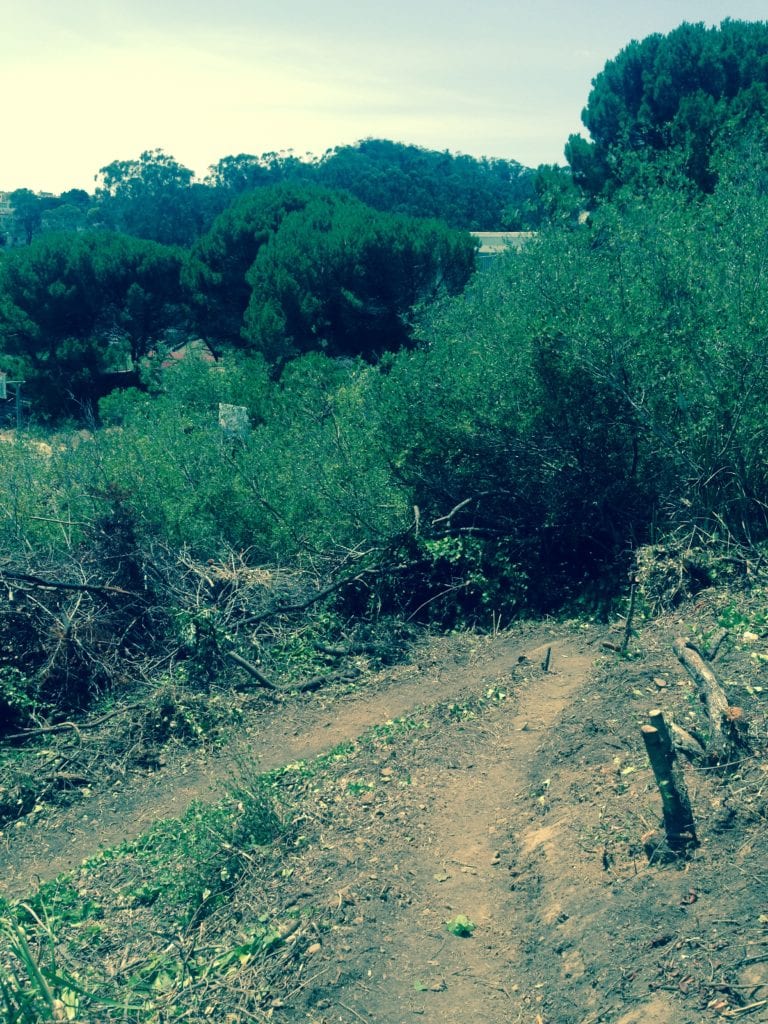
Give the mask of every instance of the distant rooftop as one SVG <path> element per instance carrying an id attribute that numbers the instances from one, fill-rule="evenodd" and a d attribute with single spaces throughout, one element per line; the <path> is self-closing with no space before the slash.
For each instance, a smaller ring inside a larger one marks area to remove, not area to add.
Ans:
<path id="1" fill-rule="evenodd" d="M 490 256 L 500 254 L 511 248 L 517 250 L 521 249 L 525 242 L 534 237 L 536 232 L 529 231 L 507 232 L 480 232 L 476 231 L 471 234 L 480 241 L 479 256 Z"/>

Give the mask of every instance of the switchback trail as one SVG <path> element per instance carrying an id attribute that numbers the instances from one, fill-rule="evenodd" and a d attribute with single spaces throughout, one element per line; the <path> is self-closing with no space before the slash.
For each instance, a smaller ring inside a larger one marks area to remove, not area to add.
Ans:
<path id="1" fill-rule="evenodd" d="M 416 652 L 413 663 L 381 672 L 352 693 L 337 696 L 320 694 L 276 706 L 263 702 L 239 734 L 224 749 L 205 756 L 193 751 L 170 761 L 167 768 L 148 774 L 137 774 L 66 809 L 51 809 L 18 828 L 7 828 L 0 842 L 0 896 L 12 897 L 25 894 L 33 883 L 53 878 L 103 849 L 137 837 L 159 819 L 181 815 L 194 800 L 215 800 L 243 763 L 251 770 L 266 771 L 300 759 L 310 759 L 346 740 L 353 740 L 370 727 L 404 715 L 421 706 L 458 699 L 481 690 L 486 681 L 505 677 L 530 648 L 553 642 L 558 631 L 554 626 L 523 624 L 502 637 L 436 641 Z"/>

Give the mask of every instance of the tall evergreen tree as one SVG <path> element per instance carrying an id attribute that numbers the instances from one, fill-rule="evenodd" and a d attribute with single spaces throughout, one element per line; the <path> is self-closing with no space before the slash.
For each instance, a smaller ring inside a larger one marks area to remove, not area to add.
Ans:
<path id="1" fill-rule="evenodd" d="M 768 115 L 768 22 L 725 21 L 718 27 L 685 23 L 667 35 L 655 34 L 625 47 L 596 77 L 582 119 L 591 136 L 591 142 L 572 134 L 565 151 L 576 181 L 586 192 L 595 195 L 641 177 L 646 166 L 672 164 L 701 190 L 710 193 L 717 179 L 715 155 L 722 142 L 751 128 L 756 122 L 763 123 Z"/>

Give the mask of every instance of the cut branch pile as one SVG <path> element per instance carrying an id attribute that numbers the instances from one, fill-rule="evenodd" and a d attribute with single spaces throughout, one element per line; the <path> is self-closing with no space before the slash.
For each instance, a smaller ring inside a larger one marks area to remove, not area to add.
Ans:
<path id="1" fill-rule="evenodd" d="M 267 693 L 283 689 L 268 656 L 271 648 L 284 646 L 286 637 L 305 625 L 307 610 L 347 588 L 363 587 L 381 570 L 364 564 L 366 552 L 351 557 L 341 566 L 328 565 L 326 575 L 249 564 L 249 552 L 229 552 L 220 560 L 199 561 L 188 551 L 136 539 L 129 517 L 118 522 L 113 517 L 86 542 L 48 559 L 23 555 L 0 560 L 0 667 L 17 690 L 0 690 L 0 726 L 19 739 L 61 726 L 60 719 L 77 717 L 98 694 L 119 688 L 122 696 L 151 679 L 174 673 L 184 663 L 199 690 L 226 678 L 226 667 L 235 665 Z M 366 635 L 346 639 L 345 647 L 318 646 L 319 653 L 334 658 L 356 657 L 363 653 L 378 653 Z M 329 671 L 291 689 L 314 690 L 328 682 L 348 680 L 356 669 Z"/>

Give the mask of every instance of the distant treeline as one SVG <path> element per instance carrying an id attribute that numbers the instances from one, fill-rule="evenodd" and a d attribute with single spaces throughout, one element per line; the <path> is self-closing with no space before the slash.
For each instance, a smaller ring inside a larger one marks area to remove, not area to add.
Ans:
<path id="1" fill-rule="evenodd" d="M 149 240 L 188 247 L 208 229 L 217 215 L 242 193 L 281 184 L 313 185 L 347 192 L 378 211 L 440 219 L 453 227 L 474 230 L 515 230 L 536 225 L 544 214 L 535 200 L 535 172 L 512 160 L 478 158 L 369 138 L 353 146 L 337 147 L 320 157 L 300 159 L 290 153 L 243 154 L 227 156 L 217 162 L 202 181 L 195 181 L 193 172 L 161 150 L 146 151 L 136 159 L 114 161 L 100 170 L 94 195 L 75 188 L 58 196 L 37 194 L 25 188 L 9 194 L 15 219 L 6 223 L 5 242 L 29 242 L 43 232 L 107 228 Z"/>

